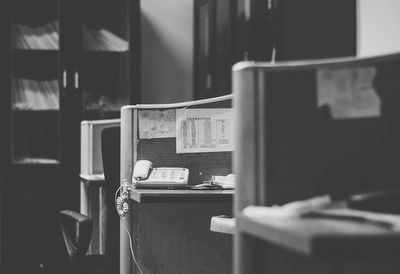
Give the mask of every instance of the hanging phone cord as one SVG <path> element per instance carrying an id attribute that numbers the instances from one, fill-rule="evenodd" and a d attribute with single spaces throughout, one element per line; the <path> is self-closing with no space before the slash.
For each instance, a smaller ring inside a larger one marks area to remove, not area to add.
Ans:
<path id="1" fill-rule="evenodd" d="M 131 255 L 135 264 L 139 270 L 141 274 L 143 274 L 143 272 L 136 259 L 133 249 L 133 243 L 131 235 L 123 218 L 129 211 L 129 206 L 128 202 L 129 198 L 129 193 L 131 189 L 135 186 L 140 179 L 139 179 L 134 182 L 135 183 L 129 184 L 127 180 L 123 180 L 122 184 L 121 185 L 117 190 L 115 193 L 115 204 L 117 212 L 120 218 L 120 220 L 124 228 L 128 235 L 129 239 L 130 249 Z M 117 196 L 121 189 L 122 189 L 121 195 L 118 198 Z"/>

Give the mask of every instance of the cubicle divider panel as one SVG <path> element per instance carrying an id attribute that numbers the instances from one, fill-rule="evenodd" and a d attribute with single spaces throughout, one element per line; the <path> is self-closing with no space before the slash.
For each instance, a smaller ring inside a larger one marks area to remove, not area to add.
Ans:
<path id="1" fill-rule="evenodd" d="M 176 138 L 160 138 L 142 139 L 139 137 L 137 144 L 137 160 L 147 159 L 151 161 L 154 167 L 183 167 L 189 169 L 189 177 L 188 184 L 193 185 L 201 183 L 204 181 L 210 181 L 213 175 L 222 175 L 224 176 L 232 173 L 232 152 L 215 152 L 193 153 L 177 153 L 176 142 Z M 207 116 L 207 110 L 217 108 L 231 108 L 231 101 L 222 101 L 222 102 L 177 108 L 171 108 L 168 110 L 189 109 L 202 109 Z M 138 112 L 145 111 L 164 111 L 169 109 L 149 109 L 141 110 L 139 107 Z"/>
<path id="2" fill-rule="evenodd" d="M 206 100 L 192 101 L 195 102 L 206 102 L 198 104 L 191 105 L 192 102 L 178 104 L 152 105 L 136 105 L 133 110 L 128 108 L 122 112 L 130 112 L 130 117 L 132 128 L 132 133 L 135 132 L 135 137 L 128 137 L 125 142 L 131 142 L 131 144 L 122 145 L 122 153 L 132 155 L 132 165 L 138 160 L 148 160 L 152 162 L 154 167 L 181 167 L 189 169 L 189 179 L 188 184 L 191 185 L 202 183 L 211 180 L 212 176 L 219 175 L 224 176 L 233 173 L 232 168 L 232 151 L 214 151 L 190 153 L 177 153 L 176 141 L 176 137 L 158 138 L 154 137 L 148 138 L 141 138 L 140 128 L 140 118 L 142 112 L 146 112 L 147 117 L 152 115 L 152 112 L 156 113 L 188 109 L 201 109 L 202 114 L 207 115 L 210 109 L 232 109 L 232 96 L 223 96 L 222 99 L 215 101 Z M 130 179 L 128 173 L 132 174 L 133 166 L 130 171 L 124 174 Z M 231 119 L 227 129 L 233 126 Z M 228 136 L 230 144 L 234 136 Z M 175 123 L 173 132 L 175 135 Z M 228 129 L 227 134 L 230 134 Z"/>
<path id="3" fill-rule="evenodd" d="M 264 170 L 258 181 L 251 183 L 264 190 L 262 194 L 266 205 L 278 204 L 330 193 L 334 198 L 341 199 L 356 193 L 399 188 L 400 175 L 396 166 L 400 161 L 400 128 L 396 125 L 400 124 L 400 110 L 398 106 L 400 99 L 400 53 L 381 57 L 361 58 L 348 58 L 319 61 L 284 63 L 274 65 L 259 63 L 248 63 L 248 67 L 234 72 L 239 78 L 250 72 L 254 74 L 254 89 L 240 90 L 242 99 L 248 96 L 254 100 L 252 109 L 240 109 L 237 114 L 245 118 L 253 115 L 259 123 L 253 130 L 246 133 L 250 142 L 255 142 L 255 146 L 259 148 L 252 159 L 248 159 L 256 168 L 256 174 Z M 238 176 L 253 176 L 248 170 L 239 166 Z M 248 125 L 240 124 L 237 131 L 248 128 Z M 242 154 L 238 154 L 239 159 L 243 160 Z"/>
<path id="4" fill-rule="evenodd" d="M 259 182 L 268 185 L 265 195 L 269 204 L 279 204 L 320 195 L 329 194 L 336 199 L 345 199 L 356 193 L 400 188 L 400 175 L 397 166 L 400 161 L 400 128 L 396 125 L 400 124 L 400 110 L 398 106 L 400 102 L 400 54 L 385 58 L 358 60 L 343 62 L 311 65 L 295 70 L 280 71 L 264 70 L 262 74 L 265 88 L 259 92 L 265 93 L 265 102 L 259 101 L 259 108 L 265 108 L 266 112 L 263 120 L 266 139 L 260 141 L 266 143 L 266 150 L 260 153 L 267 155 L 268 160 L 262 168 L 267 171 L 267 177 Z"/>
<path id="5" fill-rule="evenodd" d="M 120 126 L 120 119 L 103 119 L 101 120 L 85 120 L 80 122 L 81 138 L 80 151 L 81 155 L 80 160 L 80 213 L 81 213 L 93 219 L 93 228 L 92 239 L 89 246 L 88 254 L 104 254 L 105 250 L 106 218 L 107 207 L 105 203 L 104 174 L 101 147 L 101 132 L 106 128 Z"/>

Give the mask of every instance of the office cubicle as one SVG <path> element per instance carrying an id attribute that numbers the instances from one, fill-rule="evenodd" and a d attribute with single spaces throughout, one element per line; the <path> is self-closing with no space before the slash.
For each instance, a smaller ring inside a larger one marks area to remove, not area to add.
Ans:
<path id="1" fill-rule="evenodd" d="M 400 188 L 400 175 L 398 169 L 400 155 L 400 53 L 360 59 L 354 58 L 331 59 L 299 62 L 266 63 L 246 62 L 235 64 L 233 71 L 233 81 L 237 124 L 234 166 L 238 180 L 247 182 L 237 186 L 235 198 L 235 214 L 237 218 L 237 233 L 235 237 L 235 273 L 301 273 L 333 273 L 351 273 L 348 264 L 359 265 L 353 273 L 373 271 L 379 269 L 384 273 L 398 273 L 400 265 L 388 258 L 400 249 L 400 234 L 355 223 L 350 225 L 353 231 L 349 234 L 345 224 L 327 223 L 322 228 L 320 223 L 294 222 L 287 226 L 282 220 L 274 223 L 267 220 L 254 220 L 243 216 L 243 209 L 251 205 L 264 206 L 281 205 L 289 202 L 327 194 L 334 200 L 345 200 L 353 194 L 372 191 L 393 191 Z M 376 260 L 382 253 L 387 257 L 375 264 Z M 321 256 L 326 260 L 319 260 Z"/>
<path id="2" fill-rule="evenodd" d="M 105 202 L 104 177 L 101 147 L 101 134 L 103 129 L 111 127 L 120 126 L 120 119 L 104 119 L 100 120 L 87 120 L 81 121 L 80 132 L 81 130 L 80 155 L 80 213 L 89 216 L 93 221 L 93 233 L 91 242 L 89 247 L 88 254 L 104 254 L 105 248 L 105 229 L 107 208 Z"/>
<path id="3" fill-rule="evenodd" d="M 144 273 L 231 273 L 232 255 L 232 236 L 210 232 L 211 217 L 216 215 L 231 214 L 232 208 L 233 190 L 154 189 L 131 189 L 130 194 L 130 211 L 123 219 L 121 230 L 121 273 L 134 273 L 138 270 L 134 263 L 130 249 L 130 240 L 133 245 L 133 253 Z M 150 160 L 154 167 L 180 167 L 189 169 L 188 187 L 210 180 L 214 174 L 224 176 L 232 173 L 233 128 L 232 109 L 232 94 L 215 98 L 172 104 L 144 105 L 124 106 L 121 111 L 121 183 L 131 183 L 135 164 L 140 160 Z M 132 238 L 127 235 L 128 230 Z"/>

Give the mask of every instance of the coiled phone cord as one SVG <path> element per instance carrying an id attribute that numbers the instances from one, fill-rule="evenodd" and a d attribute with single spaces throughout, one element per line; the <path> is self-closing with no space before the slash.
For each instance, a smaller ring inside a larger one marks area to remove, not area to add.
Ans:
<path id="1" fill-rule="evenodd" d="M 129 206 L 127 202 L 127 199 L 129 199 L 129 191 L 137 182 L 133 184 L 129 184 L 124 180 L 120 187 L 119 187 L 115 193 L 115 205 L 122 224 L 129 238 L 130 249 L 131 255 L 135 264 L 139 270 L 141 274 L 143 274 L 143 272 L 135 257 L 133 249 L 133 243 L 131 235 L 123 219 L 123 217 L 127 214 L 129 210 Z M 121 189 L 122 188 L 123 188 L 123 192 L 121 196 L 117 197 L 118 193 Z"/>

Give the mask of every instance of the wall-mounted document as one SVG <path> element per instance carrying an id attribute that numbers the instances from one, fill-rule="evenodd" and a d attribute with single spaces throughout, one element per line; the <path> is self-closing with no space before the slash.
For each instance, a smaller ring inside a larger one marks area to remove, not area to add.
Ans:
<path id="1" fill-rule="evenodd" d="M 175 137 L 176 131 L 176 120 L 175 109 L 170 109 L 168 110 L 142 110 L 138 112 L 139 136 L 140 139 L 165 138 L 171 138 Z"/>
<path id="2" fill-rule="evenodd" d="M 176 126 L 176 153 L 197 153 L 210 152 L 233 151 L 232 137 L 233 137 L 232 125 L 233 117 L 232 108 L 220 108 L 218 109 L 182 109 L 176 111 L 176 117 L 177 121 Z"/>
<path id="3" fill-rule="evenodd" d="M 373 85 L 377 70 L 375 67 L 355 67 L 353 68 L 331 69 L 319 69 L 317 72 L 317 103 L 318 107 L 325 105 L 329 105 L 332 119 L 348 119 L 374 117 L 379 117 L 380 115 L 381 101 Z"/>

